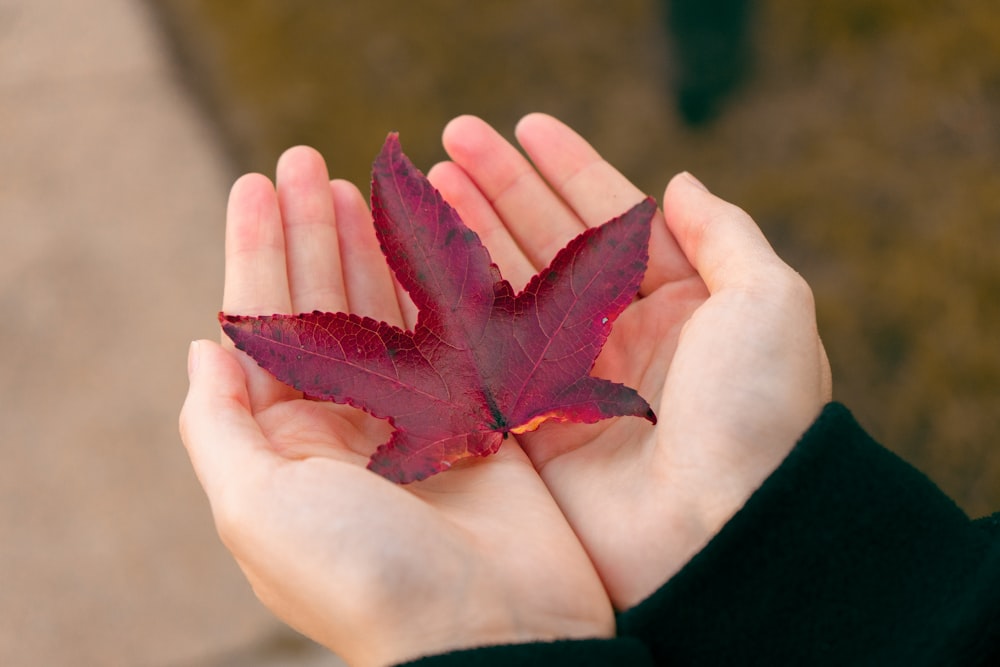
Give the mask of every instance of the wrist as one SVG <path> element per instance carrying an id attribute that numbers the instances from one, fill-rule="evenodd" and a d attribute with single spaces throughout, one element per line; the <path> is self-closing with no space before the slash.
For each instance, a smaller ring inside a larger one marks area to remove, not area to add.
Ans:
<path id="1" fill-rule="evenodd" d="M 555 596 L 544 589 L 529 591 L 515 591 L 503 585 L 494 572 L 485 577 L 454 571 L 452 585 L 410 592 L 410 603 L 403 603 L 390 589 L 369 596 L 368 613 L 352 614 L 351 631 L 342 626 L 336 630 L 339 637 L 330 637 L 328 642 L 314 636 L 352 665 L 392 665 L 428 656 L 481 647 L 575 639 L 609 638 L 615 635 L 614 611 L 603 589 L 595 579 L 596 588 L 586 593 L 587 586 L 573 588 Z"/>
<path id="2" fill-rule="evenodd" d="M 542 622 L 527 621 L 523 619 L 517 623 L 492 626 L 483 623 L 473 628 L 468 621 L 448 627 L 440 626 L 432 628 L 416 627 L 394 635 L 391 639 L 380 643 L 366 643 L 358 653 L 341 654 L 351 665 L 369 666 L 396 665 L 426 657 L 485 647 L 549 642 L 564 640 L 607 639 L 615 636 L 614 618 L 609 606 L 608 622 L 596 622 L 579 619 L 546 619 Z"/>

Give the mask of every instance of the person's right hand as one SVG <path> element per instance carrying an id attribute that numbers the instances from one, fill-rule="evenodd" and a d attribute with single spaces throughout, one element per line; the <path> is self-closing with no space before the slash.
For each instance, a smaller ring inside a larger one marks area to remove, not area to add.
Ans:
<path id="1" fill-rule="evenodd" d="M 663 215 L 654 217 L 648 270 L 636 300 L 620 315 L 593 374 L 635 387 L 650 402 L 660 419 L 655 427 L 639 419 L 621 418 L 590 425 L 551 423 L 518 438 L 590 555 L 617 609 L 634 606 L 668 579 L 718 531 L 780 463 L 832 396 L 829 366 L 817 332 L 811 291 L 801 277 L 778 258 L 753 221 L 740 209 L 716 197 L 686 173 L 671 181 L 663 197 Z M 440 164 L 428 176 L 480 235 L 505 275 L 518 287 L 550 261 L 555 252 L 574 236 L 623 212 L 644 195 L 567 126 L 539 113 L 521 120 L 516 135 L 535 167 L 482 120 L 467 116 L 454 120 L 445 131 L 444 144 L 453 162 Z"/>

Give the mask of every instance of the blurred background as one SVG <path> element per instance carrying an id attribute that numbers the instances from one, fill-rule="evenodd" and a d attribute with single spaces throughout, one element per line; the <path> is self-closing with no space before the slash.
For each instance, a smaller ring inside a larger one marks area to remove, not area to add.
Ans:
<path id="1" fill-rule="evenodd" d="M 90 0 L 0 0 L 0 306 L 6 314 L 0 322 L 0 665 L 207 667 L 338 664 L 329 655 L 286 629 L 261 608 L 214 534 L 208 509 L 176 434 L 176 417 L 185 389 L 184 360 L 189 339 L 216 336 L 225 200 L 230 181 L 247 169 L 271 174 L 279 153 L 293 143 L 312 143 L 326 154 L 333 174 L 352 179 L 366 191 L 370 163 L 387 131 L 400 130 L 408 154 L 424 169 L 440 158 L 439 131 L 455 114 L 478 113 L 508 136 L 525 112 L 544 110 L 568 122 L 641 187 L 659 199 L 670 175 L 685 168 L 752 213 L 784 257 L 808 278 L 816 293 L 821 330 L 834 368 L 835 392 L 877 439 L 920 467 L 973 516 L 1000 508 L 1000 7 L 989 0 L 715 0 L 711 2 L 636 0 L 484 0 L 475 3 L 387 0 Z"/>

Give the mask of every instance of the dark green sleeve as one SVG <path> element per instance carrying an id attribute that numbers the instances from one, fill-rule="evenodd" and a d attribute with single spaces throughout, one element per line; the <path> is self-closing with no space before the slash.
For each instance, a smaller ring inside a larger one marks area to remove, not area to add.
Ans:
<path id="1" fill-rule="evenodd" d="M 778 469 L 701 553 L 647 600 L 619 615 L 617 639 L 528 644 L 461 651 L 416 662 L 422 667 L 457 665 L 668 665 L 676 667 L 726 665 L 1000 665 L 1000 514 L 973 523 L 927 478 L 870 439 L 842 405 L 830 404 Z"/>
<path id="2" fill-rule="evenodd" d="M 494 667 L 515 665 L 521 667 L 606 667 L 610 665 L 619 665 L 631 667 L 651 667 L 655 665 L 646 646 L 638 639 L 625 637 L 609 639 L 575 640 L 483 647 L 429 657 L 406 663 L 407 667 Z"/>
<path id="3" fill-rule="evenodd" d="M 923 475 L 871 440 L 842 405 L 830 404 L 782 464 L 711 543 L 654 595 L 619 618 L 619 634 L 640 638 L 651 650 L 658 665 L 992 665 L 1000 653 L 1000 538 L 987 522 L 972 522 Z"/>

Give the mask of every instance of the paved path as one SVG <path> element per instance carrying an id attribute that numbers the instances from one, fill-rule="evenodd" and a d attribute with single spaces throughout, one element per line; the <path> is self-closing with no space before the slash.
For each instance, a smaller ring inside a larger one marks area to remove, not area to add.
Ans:
<path id="1" fill-rule="evenodd" d="M 0 0 L 0 360 L 0 664 L 10 667 L 47 665 L 183 667 L 337 664 L 334 659 L 291 634 L 262 609 L 215 536 L 205 502 L 176 436 L 176 415 L 185 390 L 184 359 L 190 338 L 215 335 L 214 314 L 219 304 L 224 201 L 232 175 L 211 132 L 174 76 L 152 20 L 139 0 Z"/>

